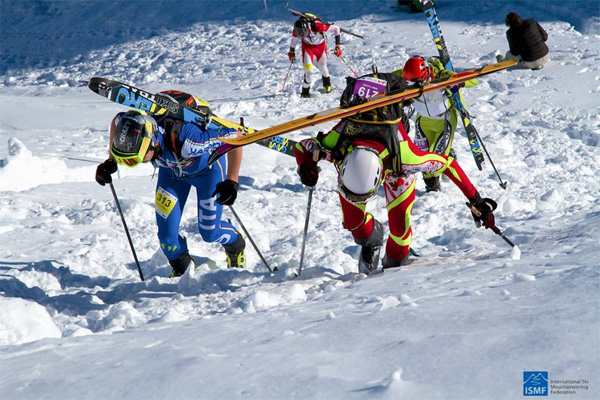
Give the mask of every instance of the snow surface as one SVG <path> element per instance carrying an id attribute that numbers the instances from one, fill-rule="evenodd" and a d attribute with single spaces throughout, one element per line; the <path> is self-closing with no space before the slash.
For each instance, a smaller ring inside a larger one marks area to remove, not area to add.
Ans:
<path id="1" fill-rule="evenodd" d="M 464 95 L 487 148 L 508 188 L 503 191 L 489 162 L 484 172 L 477 171 L 461 127 L 454 141 L 459 161 L 481 193 L 498 201 L 497 223 L 523 253 L 519 254 L 492 232 L 475 228 L 459 189 L 444 181 L 442 193 L 426 194 L 419 178 L 413 217 L 413 245 L 423 256 L 411 266 L 366 279 L 356 271 L 358 248 L 342 227 L 333 168 L 325 164 L 313 200 L 304 269 L 301 278 L 291 276 L 298 266 L 307 194 L 296 175 L 294 159 L 258 146 L 246 147 L 241 173 L 241 189 L 235 209 L 270 263 L 281 271 L 269 274 L 250 245 L 247 250 L 248 270 L 211 270 L 205 265 L 179 279 L 169 279 L 170 268 L 158 247 L 154 220 L 152 167 L 122 168 L 115 185 L 146 280 L 141 283 L 110 190 L 94 182 L 95 165 L 106 158 L 108 122 L 122 107 L 95 95 L 82 82 L 93 76 L 105 76 L 152 90 L 181 89 L 207 98 L 217 115 L 234 120 L 242 115 L 249 126 L 263 128 L 335 105 L 350 69 L 332 56 L 330 67 L 336 89 L 328 96 L 315 91 L 310 101 L 298 98 L 302 69 L 295 63 L 284 93 L 280 89 L 289 63 L 286 56 L 293 18 L 280 1 L 211 2 L 207 1 L 111 1 L 65 2 L 1 0 L 0 137 L 0 399 L 372 399 L 515 399 L 523 395 L 523 371 L 548 371 L 550 379 L 589 379 L 589 388 L 555 398 L 600 398 L 600 320 L 599 316 L 600 160 L 600 21 L 597 2 L 573 1 L 438 2 L 438 16 L 456 68 L 465 69 L 494 62 L 496 52 L 506 52 L 504 17 L 509 10 L 539 20 L 550 35 L 551 60 L 542 71 L 514 69 L 485 77 Z M 405 14 L 389 1 L 320 1 L 291 3 L 292 8 L 311 11 L 365 37 L 341 36 L 345 58 L 355 71 L 366 74 L 374 63 L 383 71 L 398 69 L 411 54 L 436 54 L 423 14 Z M 193 254 L 225 266 L 221 246 L 203 243 L 196 229 L 194 206 L 187 207 L 181 228 Z M 383 197 L 368 208 L 388 227 Z M 332 124 L 289 134 L 294 140 L 308 137 Z"/>

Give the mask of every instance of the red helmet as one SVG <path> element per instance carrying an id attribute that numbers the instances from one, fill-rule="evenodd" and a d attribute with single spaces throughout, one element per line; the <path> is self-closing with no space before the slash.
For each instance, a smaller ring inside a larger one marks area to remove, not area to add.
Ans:
<path id="1" fill-rule="evenodd" d="M 407 61 L 404 66 L 403 71 L 403 78 L 407 81 L 421 81 L 428 82 L 432 77 L 432 72 L 426 61 L 423 57 L 419 56 L 414 56 Z"/>

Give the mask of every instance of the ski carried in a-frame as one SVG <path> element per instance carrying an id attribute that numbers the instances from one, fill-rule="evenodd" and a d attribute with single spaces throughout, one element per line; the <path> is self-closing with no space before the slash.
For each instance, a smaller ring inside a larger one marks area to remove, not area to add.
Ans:
<path id="1" fill-rule="evenodd" d="M 201 111 L 185 106 L 185 102 L 179 102 L 175 99 L 169 97 L 168 93 L 160 93 L 154 94 L 124 83 L 105 78 L 98 77 L 94 77 L 90 79 L 88 86 L 92 91 L 118 104 L 120 104 L 158 115 L 177 119 L 202 125 L 208 116 Z M 290 156 L 294 156 L 296 142 L 290 139 L 277 137 L 257 143 L 276 151 Z M 255 130 L 246 126 L 232 122 L 211 114 L 211 120 L 219 126 L 239 130 L 245 134 L 253 134 Z"/>
<path id="2" fill-rule="evenodd" d="M 485 160 L 483 155 L 478 133 L 476 129 L 472 123 L 470 114 L 464 104 L 460 90 L 452 94 L 452 100 L 460 115 L 462 121 L 469 141 L 470 147 L 478 169 L 482 170 L 485 164 Z M 423 8 L 424 13 L 433 37 L 434 42 L 438 51 L 441 61 L 445 69 L 455 71 L 451 61 L 445 41 L 442 35 L 433 0 L 420 0 Z"/>
<path id="3" fill-rule="evenodd" d="M 434 91 L 458 85 L 474 78 L 503 70 L 517 64 L 513 59 L 458 73 L 450 77 L 442 78 L 420 87 L 394 91 L 386 94 L 382 94 L 366 99 L 363 103 L 352 106 L 341 106 L 315 113 L 243 136 L 235 138 L 220 138 L 225 144 L 216 149 L 209 158 L 209 163 L 213 163 L 223 155 L 236 148 L 308 127 L 348 117 L 356 114 L 421 96 Z"/>

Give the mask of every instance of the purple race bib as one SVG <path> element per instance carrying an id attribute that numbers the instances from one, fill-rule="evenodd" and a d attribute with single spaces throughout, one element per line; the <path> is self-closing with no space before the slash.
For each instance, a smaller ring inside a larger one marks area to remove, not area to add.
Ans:
<path id="1" fill-rule="evenodd" d="M 357 96 L 363 98 L 369 98 L 375 96 L 379 94 L 385 93 L 387 85 L 387 81 L 380 79 L 372 77 L 363 77 L 356 81 L 352 95 Z"/>

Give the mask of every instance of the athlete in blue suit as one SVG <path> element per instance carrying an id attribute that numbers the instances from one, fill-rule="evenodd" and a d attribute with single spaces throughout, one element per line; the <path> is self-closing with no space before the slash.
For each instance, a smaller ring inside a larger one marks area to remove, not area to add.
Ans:
<path id="1" fill-rule="evenodd" d="M 197 188 L 198 229 L 204 241 L 221 243 L 226 251 L 228 267 L 245 267 L 245 241 L 234 226 L 221 219 L 223 205 L 232 205 L 237 196 L 238 178 L 242 155 L 241 149 L 233 151 L 210 167 L 207 162 L 210 152 L 222 145 L 219 136 L 237 136 L 237 130 L 222 127 L 212 122 L 207 118 L 203 127 L 197 125 L 168 118 L 155 118 L 140 110 L 132 110 L 125 113 L 120 113 L 112 120 L 110 132 L 110 154 L 108 159 L 97 167 L 96 181 L 102 185 L 112 182 L 111 174 L 117 171 L 117 164 L 134 167 L 142 163 L 151 162 L 159 169 L 155 197 L 155 206 L 160 246 L 173 269 L 173 276 L 181 276 L 193 262 L 189 254 L 186 239 L 178 233 L 183 211 L 191 188 Z"/>

